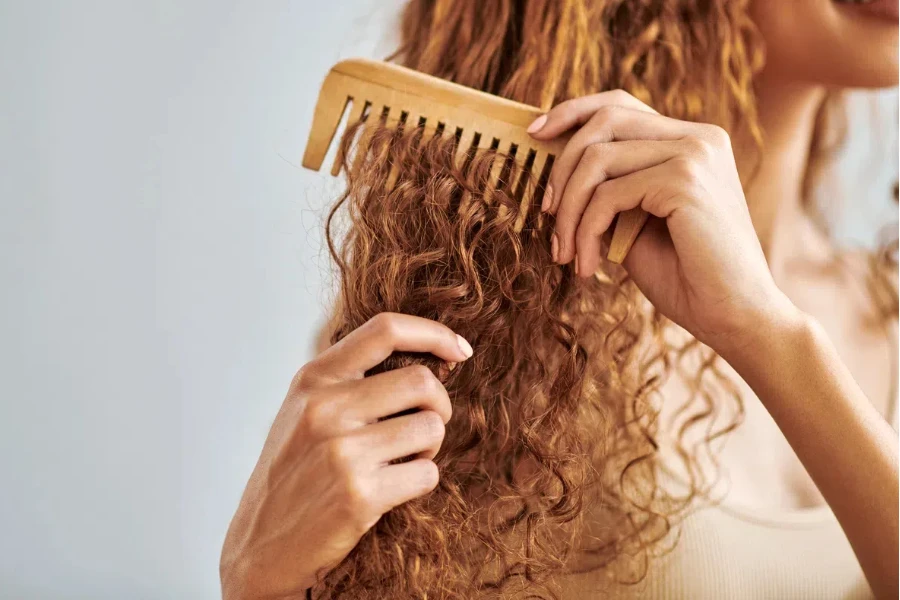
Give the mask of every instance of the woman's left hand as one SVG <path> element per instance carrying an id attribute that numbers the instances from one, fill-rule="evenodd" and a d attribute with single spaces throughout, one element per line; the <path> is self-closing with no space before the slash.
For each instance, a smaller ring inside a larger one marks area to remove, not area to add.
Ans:
<path id="1" fill-rule="evenodd" d="M 528 130 L 535 139 L 548 140 L 579 126 L 553 164 L 542 209 L 557 216 L 551 250 L 555 261 L 564 265 L 575 259 L 575 272 L 582 277 L 592 276 L 602 260 L 601 239 L 619 212 L 639 207 L 652 215 L 623 264 L 641 291 L 661 312 L 720 353 L 746 344 L 767 318 L 793 316 L 796 310 L 774 283 L 752 223 L 737 170 L 728 134 L 721 127 L 666 118 L 624 91 L 610 91 L 562 102 L 536 121 Z"/>

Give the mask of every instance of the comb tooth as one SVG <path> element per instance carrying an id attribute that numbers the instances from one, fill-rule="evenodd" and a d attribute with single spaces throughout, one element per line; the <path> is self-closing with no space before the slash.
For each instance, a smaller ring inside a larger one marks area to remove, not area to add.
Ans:
<path id="1" fill-rule="evenodd" d="M 349 96 L 346 92 L 344 76 L 332 71 L 326 77 L 319 94 L 314 112 L 313 121 L 303 158 L 302 165 L 307 168 L 318 171 L 321 167 L 333 139 L 349 100 Z"/>
<path id="2" fill-rule="evenodd" d="M 538 190 L 542 173 L 549 157 L 547 152 L 536 150 L 530 167 L 526 168 L 527 159 L 521 162 L 522 168 L 519 180 L 516 184 L 516 190 L 520 190 L 522 195 L 519 205 L 519 213 L 513 228 L 517 233 L 523 229 L 529 211 L 533 210 L 534 197 Z M 540 226 L 544 214 L 539 212 L 537 216 L 537 225 Z M 524 152 L 527 158 L 531 150 L 519 147 L 519 153 Z"/>
<path id="3" fill-rule="evenodd" d="M 385 124 L 390 127 L 396 127 L 400 121 L 403 111 L 398 108 L 394 107 L 387 107 L 387 113 L 384 119 Z"/>
<path id="4" fill-rule="evenodd" d="M 386 107 L 386 112 L 383 117 L 383 125 L 387 128 L 396 129 L 402 116 L 402 110 L 396 107 Z M 385 189 L 389 190 L 390 188 L 387 184 L 391 177 L 391 173 L 395 171 L 397 167 L 393 164 L 396 152 L 389 139 L 384 147 L 383 159 L 388 163 L 389 171 L 388 177 L 386 181 Z"/>
<path id="5" fill-rule="evenodd" d="M 519 204 L 519 210 L 514 227 L 514 231 L 520 232 L 524 226 L 528 214 L 532 209 L 534 182 L 539 176 L 541 167 L 537 170 L 534 169 L 539 157 L 539 153 L 531 149 L 520 147 L 518 156 L 522 156 L 523 152 L 526 159 L 521 161 L 521 170 L 517 179 L 514 190 L 516 194 L 521 193 Z M 538 174 L 532 177 L 532 172 L 536 172 Z M 531 163 L 527 164 L 530 157 Z"/>
<path id="6" fill-rule="evenodd" d="M 549 156 L 545 151 L 538 151 L 535 156 L 530 172 L 532 176 L 534 183 L 526 188 L 524 195 L 528 198 L 529 203 L 531 202 L 533 195 L 537 193 L 538 189 L 538 185 Z"/>
<path id="7" fill-rule="evenodd" d="M 481 134 L 477 144 L 472 146 L 476 155 L 479 151 L 485 151 L 490 150 L 493 140 L 491 136 L 487 134 Z"/>
<path id="8" fill-rule="evenodd" d="M 404 129 L 405 131 L 412 132 L 419 127 L 421 131 L 414 145 L 408 148 L 408 153 L 417 151 L 423 144 L 427 142 L 428 132 L 428 125 L 429 125 L 427 117 L 418 111 L 412 111 L 408 114 Z M 422 125 L 420 128 L 419 123 L 422 119 Z M 438 125 L 435 121 L 434 126 Z"/>
<path id="9" fill-rule="evenodd" d="M 469 150 L 472 146 L 475 133 L 472 129 L 463 129 L 457 147 L 454 162 L 459 168 L 463 167 Z"/>
<path id="10" fill-rule="evenodd" d="M 375 108 L 373 105 L 370 109 L 369 115 L 364 124 L 362 133 L 357 143 L 356 149 L 351 171 L 355 173 L 361 168 L 370 149 L 369 147 L 371 142 L 372 136 L 378 124 L 379 118 L 375 112 Z"/>
<path id="11" fill-rule="evenodd" d="M 503 183 L 500 179 L 501 174 L 507 161 L 506 157 L 509 153 L 510 149 L 509 145 L 503 143 L 498 144 L 491 168 L 488 180 L 485 197 L 485 201 L 489 203 L 493 200 L 494 195 L 500 190 Z M 508 213 L 508 207 L 505 205 L 501 205 L 498 210 L 498 216 L 502 218 Z"/>
<path id="12" fill-rule="evenodd" d="M 448 131 L 455 133 L 455 127 L 450 129 L 451 125 L 443 121 L 440 121 L 436 119 L 430 119 L 426 117 L 420 141 L 420 145 L 424 147 L 434 139 L 446 138 Z M 443 129 L 438 130 L 442 122 L 444 125 Z"/>
<path id="13" fill-rule="evenodd" d="M 419 126 L 419 122 L 423 115 L 418 111 L 410 111 L 407 116 L 404 126 L 404 132 L 409 134 L 415 131 Z M 420 136 L 416 145 L 417 146 L 421 143 L 424 138 L 424 124 L 422 130 L 423 132 L 421 136 Z M 412 145 L 409 150 L 413 150 Z"/>
<path id="14" fill-rule="evenodd" d="M 408 131 L 412 131 L 416 128 L 419 128 L 421 132 L 414 147 L 410 147 L 412 152 L 427 141 L 429 121 L 428 121 L 427 117 L 420 112 L 411 112 L 408 117 L 405 128 Z M 434 127 L 438 126 L 436 120 L 434 123 Z M 422 124 L 420 128 L 419 121 L 422 120 Z"/>
<path id="15" fill-rule="evenodd" d="M 425 123 L 422 139 L 422 143 L 426 143 L 434 138 L 446 136 L 450 132 L 455 132 L 455 126 L 452 126 L 450 123 L 444 122 L 444 127 L 439 137 L 438 130 L 439 126 L 442 121 L 427 119 Z"/>
<path id="16" fill-rule="evenodd" d="M 406 158 L 406 153 L 404 152 L 399 154 L 395 153 L 392 161 L 390 170 L 386 184 L 386 189 L 389 191 L 393 189 L 399 176 L 399 166 Z M 419 113 L 416 111 L 409 111 L 403 125 L 404 136 L 414 129 L 418 127 L 419 119 Z M 402 113 L 398 118 L 402 118 Z"/>
<path id="17" fill-rule="evenodd" d="M 396 128 L 402 115 L 402 111 L 395 107 L 389 106 L 385 106 L 380 123 L 387 128 Z M 386 184 L 391 180 L 391 177 L 396 168 L 391 162 L 394 158 L 394 152 L 391 144 L 389 141 L 385 144 L 384 153 L 380 156 L 389 163 L 389 174 L 384 188 L 388 190 L 391 188 Z"/>
<path id="18" fill-rule="evenodd" d="M 501 155 L 510 155 L 512 144 L 508 144 L 501 142 L 496 149 L 497 154 L 492 166 L 488 183 L 488 190 L 492 191 L 497 190 L 501 183 L 499 180 L 506 162 L 506 157 Z"/>
<path id="19" fill-rule="evenodd" d="M 346 105 L 349 99 L 339 103 L 335 102 L 331 106 L 320 107 L 321 101 L 315 109 L 315 115 L 302 162 L 303 167 L 318 171 L 321 167 L 338 127 Z"/>
<path id="20" fill-rule="evenodd" d="M 419 122 L 422 116 L 420 112 L 416 111 L 410 111 L 405 122 L 405 131 L 411 131 L 419 126 Z"/>
<path id="21" fill-rule="evenodd" d="M 368 103 L 363 98 L 352 98 L 352 108 L 347 121 L 347 130 L 363 119 L 364 109 Z M 331 176 L 337 176 L 341 169 L 344 158 L 342 148 L 343 144 L 340 144 L 331 170 Z"/>
<path id="22" fill-rule="evenodd" d="M 460 169 L 464 168 L 470 152 L 478 153 L 476 152 L 490 146 L 490 142 L 487 136 L 478 134 L 479 138 L 477 145 L 473 142 L 477 133 L 473 128 L 463 129 L 457 148 L 455 162 Z M 463 192 L 458 207 L 458 213 L 463 213 L 468 207 L 473 200 L 473 193 L 467 190 Z"/>
<path id="23" fill-rule="evenodd" d="M 490 203 L 494 195 L 498 190 L 500 176 L 503 170 L 506 160 L 501 154 L 508 154 L 510 149 L 505 143 L 499 141 L 491 163 L 489 175 L 485 192 L 485 202 Z M 507 211 L 506 207 L 501 206 L 498 213 L 501 217 L 505 215 Z M 483 143 L 479 143 L 479 147 L 482 147 Z M 492 140 L 488 147 L 492 145 Z M 483 135 L 482 141 L 485 139 Z"/>
<path id="24" fill-rule="evenodd" d="M 647 220 L 649 215 L 639 207 L 620 213 L 617 218 L 607 257 L 611 261 L 620 265 L 623 261 Z"/>

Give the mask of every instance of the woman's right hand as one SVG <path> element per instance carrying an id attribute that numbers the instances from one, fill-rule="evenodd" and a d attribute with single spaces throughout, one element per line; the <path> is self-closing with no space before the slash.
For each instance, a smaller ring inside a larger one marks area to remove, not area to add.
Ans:
<path id="1" fill-rule="evenodd" d="M 228 532 L 222 552 L 220 570 L 224 599 L 291 597 L 314 585 L 316 577 L 337 565 L 386 511 L 432 490 L 438 484 L 438 470 L 433 459 L 444 438 L 444 427 L 451 416 L 451 402 L 442 384 L 428 368 L 418 364 L 364 378 L 364 373 L 396 351 L 425 352 L 452 363 L 466 360 L 473 352 L 468 343 L 444 325 L 420 317 L 382 312 L 300 369 L 276 418 Z M 379 420 L 415 407 L 420 411 L 386 420 Z M 416 455 L 410 462 L 390 464 L 395 459 Z"/>

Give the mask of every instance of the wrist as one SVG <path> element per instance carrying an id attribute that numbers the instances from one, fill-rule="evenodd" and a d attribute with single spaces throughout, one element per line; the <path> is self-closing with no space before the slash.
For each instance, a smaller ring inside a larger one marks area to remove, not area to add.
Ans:
<path id="1" fill-rule="evenodd" d="M 220 580 L 223 600 L 272 600 L 290 597 L 305 598 L 305 592 L 317 583 L 315 574 L 304 574 L 302 570 L 291 573 L 291 578 L 287 580 L 270 571 L 261 565 L 250 561 L 240 561 L 240 564 L 220 565 Z"/>
<path id="2" fill-rule="evenodd" d="M 778 289 L 764 302 L 756 304 L 743 311 L 736 320 L 737 324 L 731 328 L 728 334 L 720 336 L 711 346 L 716 352 L 737 369 L 739 365 L 753 359 L 771 355 L 775 351 L 798 341 L 808 339 L 813 329 L 817 325 L 809 315 L 799 309 Z"/>

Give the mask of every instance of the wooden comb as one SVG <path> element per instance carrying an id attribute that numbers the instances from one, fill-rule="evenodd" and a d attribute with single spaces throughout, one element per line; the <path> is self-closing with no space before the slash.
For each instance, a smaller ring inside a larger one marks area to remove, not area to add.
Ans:
<path id="1" fill-rule="evenodd" d="M 539 108 L 509 100 L 396 65 L 383 62 L 357 58 L 341 61 L 331 68 L 320 89 L 312 125 L 302 163 L 304 167 L 319 171 L 348 105 L 352 106 L 347 123 L 353 125 L 370 114 L 384 115 L 387 124 L 412 123 L 434 132 L 442 123 L 444 132 L 456 131 L 459 138 L 455 160 L 464 161 L 470 150 L 495 148 L 499 154 L 514 154 L 521 168 L 526 168 L 525 159 L 533 150 L 534 158 L 530 163 L 530 172 L 539 179 L 547 163 L 562 151 L 568 136 L 563 136 L 547 142 L 535 140 L 526 131 L 527 126 L 543 113 Z M 647 215 L 640 207 L 618 214 L 607 258 L 616 264 L 623 261 L 647 219 Z M 490 185 L 496 186 L 504 160 L 497 160 L 492 168 Z M 339 152 L 330 173 L 339 175 L 342 158 Z"/>

